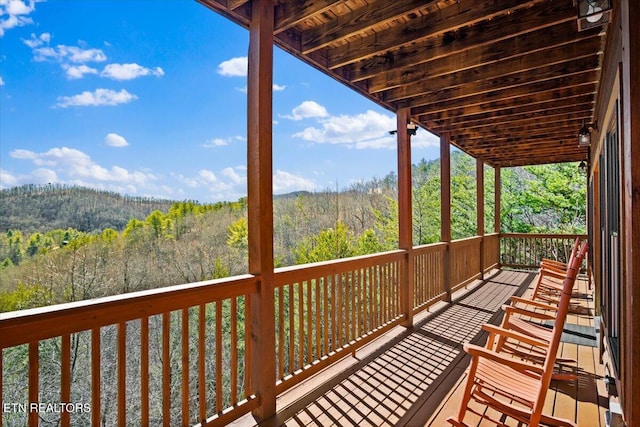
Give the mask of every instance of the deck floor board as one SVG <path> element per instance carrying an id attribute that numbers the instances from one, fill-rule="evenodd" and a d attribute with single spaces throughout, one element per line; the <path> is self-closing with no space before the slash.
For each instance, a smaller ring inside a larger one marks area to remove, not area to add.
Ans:
<path id="1" fill-rule="evenodd" d="M 396 328 L 351 356 L 286 392 L 279 399 L 277 416 L 258 424 L 249 414 L 232 424 L 238 426 L 431 426 L 438 427 L 447 425 L 446 418 L 457 411 L 469 361 L 461 345 L 466 342 L 485 344 L 486 336 L 479 328 L 484 322 L 499 323 L 502 317 L 501 306 L 513 295 L 529 292 L 535 275 L 530 273 L 502 270 L 485 280 L 481 286 L 474 286 L 456 293 L 451 304 L 441 303 L 429 313 L 418 316 L 413 329 Z M 582 426 L 604 426 L 604 413 L 607 403 L 599 379 L 603 373 L 598 361 L 598 350 L 594 347 L 565 342 L 560 349 L 562 356 L 577 359 L 578 380 L 553 384 L 546 400 L 545 413 L 568 418 Z M 593 301 L 584 281 L 579 281 L 578 301 L 582 309 L 568 317 L 567 323 L 593 326 Z M 475 415 L 464 420 L 475 426 L 495 425 Z M 478 406 L 478 412 L 499 418 L 501 416 Z"/>

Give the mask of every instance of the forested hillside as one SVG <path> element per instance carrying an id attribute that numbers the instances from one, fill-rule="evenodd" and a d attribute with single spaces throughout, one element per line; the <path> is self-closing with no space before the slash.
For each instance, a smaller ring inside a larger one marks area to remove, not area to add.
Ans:
<path id="1" fill-rule="evenodd" d="M 1 191 L 2 228 L 0 239 L 0 312 L 204 280 L 245 273 L 247 269 L 247 213 L 244 201 L 204 205 L 192 202 L 171 202 L 126 197 L 115 194 L 79 188 L 27 186 Z M 292 194 L 274 199 L 274 249 L 277 267 L 353 256 L 397 248 L 398 221 L 395 173 L 385 177 L 355 184 L 341 191 Z M 564 164 L 502 170 L 502 232 L 585 232 L 585 179 L 576 164 Z M 439 160 L 414 164 L 413 198 L 414 244 L 427 244 L 440 240 L 440 181 Z M 476 235 L 476 202 L 475 161 L 457 151 L 452 156 L 452 234 L 454 239 Z M 485 232 L 493 232 L 494 173 L 488 167 L 485 173 Z"/>
<path id="2" fill-rule="evenodd" d="M 155 210 L 167 211 L 174 201 L 149 198 L 125 196 L 117 193 L 79 187 L 48 184 L 50 185 L 27 185 L 0 190 L 0 232 L 4 233 L 11 229 L 27 234 L 35 232 L 44 232 L 58 228 L 64 229 L 71 228 L 84 232 L 97 232 L 107 228 L 122 230 L 131 218 L 144 218 Z"/>

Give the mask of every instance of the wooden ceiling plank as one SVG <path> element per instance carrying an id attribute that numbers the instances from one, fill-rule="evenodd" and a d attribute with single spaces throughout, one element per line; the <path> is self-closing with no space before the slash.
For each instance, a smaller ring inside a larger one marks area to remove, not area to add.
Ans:
<path id="1" fill-rule="evenodd" d="M 594 36 L 592 37 L 559 44 L 550 41 L 543 43 L 539 49 L 532 51 L 520 51 L 516 48 L 517 42 L 513 41 L 513 45 L 507 42 L 496 45 L 486 45 L 476 49 L 472 49 L 450 56 L 419 64 L 410 68 L 394 69 L 388 72 L 380 73 L 369 80 L 369 93 L 379 92 L 403 85 L 411 84 L 444 75 L 471 70 L 476 70 L 482 67 L 498 68 L 508 74 L 525 71 L 543 66 L 577 59 L 598 53 L 600 49 L 600 37 Z"/>
<path id="2" fill-rule="evenodd" d="M 564 100 L 560 102 L 554 100 L 531 105 L 520 105 L 490 112 L 484 112 L 473 115 L 462 117 L 454 115 L 442 115 L 432 120 L 421 120 L 418 116 L 414 119 L 425 125 L 426 128 L 437 128 L 449 125 L 452 127 L 468 125 L 473 125 L 477 126 L 481 124 L 491 126 L 495 123 L 505 122 L 511 119 L 515 121 L 526 119 L 544 119 L 547 115 L 552 116 L 556 114 L 580 114 L 593 109 L 594 102 L 591 96 L 582 96 Z"/>
<path id="3" fill-rule="evenodd" d="M 591 53 L 576 59 L 572 58 L 563 62 L 554 58 L 538 63 L 539 67 L 532 68 L 535 64 L 526 60 L 521 69 L 515 64 L 519 61 L 508 61 L 492 66 L 466 70 L 453 74 L 442 75 L 431 79 L 426 79 L 401 86 L 381 93 L 382 99 L 388 102 L 396 102 L 405 101 L 411 107 L 411 98 L 430 95 L 434 92 L 450 88 L 462 87 L 466 85 L 477 85 L 480 92 L 510 87 L 527 83 L 533 81 L 540 81 L 575 74 L 594 69 L 599 66 L 598 56 Z"/>
<path id="4" fill-rule="evenodd" d="M 526 2 L 515 0 L 505 0 L 498 2 L 480 2 L 476 0 L 461 0 L 435 14 L 430 14 L 410 21 L 401 26 L 393 26 L 386 30 L 364 37 L 356 42 L 351 42 L 333 49 L 329 49 L 329 68 L 333 69 L 377 55 L 398 49 L 410 43 L 414 43 L 484 21 L 541 3 L 546 3 L 547 7 L 540 11 L 540 19 L 550 22 L 564 22 L 570 14 L 575 18 L 575 8 L 567 6 L 567 2 L 559 3 L 543 0 L 530 0 Z"/>
<path id="5" fill-rule="evenodd" d="M 545 46 L 568 43 L 576 39 L 575 25 L 575 17 L 567 14 L 565 21 L 558 23 L 550 23 L 540 19 L 536 8 L 517 11 L 506 17 L 497 18 L 481 25 L 467 27 L 416 43 L 402 47 L 395 51 L 376 56 L 345 66 L 351 81 L 355 82 L 365 80 L 386 72 L 390 69 L 400 69 L 435 60 L 469 50 L 489 46 L 498 51 L 504 52 L 503 43 L 514 44 L 516 49 L 523 53 L 528 48 L 537 49 L 538 44 Z M 590 34 L 582 33 L 581 37 L 586 37 L 596 34 L 595 30 L 590 30 Z"/>
<path id="6" fill-rule="evenodd" d="M 571 88 L 575 88 L 587 93 L 596 93 L 597 84 L 593 81 L 596 75 L 594 71 L 587 71 L 574 75 L 516 86 L 498 90 L 482 91 L 475 87 L 470 87 L 447 89 L 431 96 L 421 96 L 411 100 L 412 110 L 412 115 L 419 115 L 425 112 L 434 113 L 459 107 L 461 105 L 469 106 L 478 105 L 497 99 L 505 100 L 513 99 L 533 93 L 548 93 L 552 96 L 554 91 Z"/>
<path id="7" fill-rule="evenodd" d="M 556 123 L 554 126 L 550 126 L 545 123 L 539 126 L 523 126 L 517 127 L 511 126 L 506 129 L 502 127 L 496 128 L 489 130 L 481 131 L 465 129 L 458 132 L 452 132 L 456 140 L 463 140 L 470 143 L 476 140 L 485 140 L 490 139 L 493 141 L 502 141 L 512 139 L 511 135 L 516 134 L 523 134 L 530 138 L 547 137 L 552 137 L 556 135 L 576 135 L 581 126 L 580 121 L 567 121 L 560 123 Z"/>
<path id="8" fill-rule="evenodd" d="M 275 11 L 275 26 L 274 33 L 278 34 L 297 25 L 298 24 L 319 14 L 322 14 L 333 6 L 335 6 L 336 0 L 305 0 L 303 1 L 290 1 L 284 2 L 276 6 Z"/>
<path id="9" fill-rule="evenodd" d="M 504 101 L 498 100 L 475 106 L 468 107 L 463 106 L 443 112 L 431 114 L 427 113 L 420 115 L 418 119 L 420 122 L 440 119 L 445 118 L 460 118 L 468 116 L 482 115 L 488 113 L 500 111 L 504 111 L 508 114 L 509 111 L 524 111 L 544 111 L 544 105 L 554 104 L 558 106 L 565 105 L 569 105 L 573 103 L 583 103 L 593 101 L 593 95 L 574 91 L 571 88 L 566 90 L 561 90 L 557 92 L 557 98 L 551 99 L 546 97 L 541 97 L 536 94 L 526 95 L 517 99 Z"/>
<path id="10" fill-rule="evenodd" d="M 571 113 L 549 111 L 549 113 L 539 112 L 523 115 L 510 115 L 496 116 L 489 119 L 470 121 L 449 120 L 438 124 L 432 123 L 430 129 L 439 133 L 446 131 L 450 131 L 456 133 L 466 130 L 477 130 L 481 132 L 483 128 L 493 128 L 497 126 L 504 127 L 518 127 L 539 124 L 543 118 L 545 125 L 553 125 L 573 120 L 580 122 L 590 117 L 592 104 L 589 104 L 580 111 L 570 112 Z"/>
<path id="11" fill-rule="evenodd" d="M 429 9 L 436 10 L 435 4 L 440 0 L 433 0 L 425 2 L 425 0 L 397 0 L 393 1 L 379 0 L 370 3 L 346 15 L 340 16 L 337 20 L 304 32 L 302 47 L 302 53 L 307 54 L 371 29 L 382 24 L 414 13 L 420 10 Z"/>

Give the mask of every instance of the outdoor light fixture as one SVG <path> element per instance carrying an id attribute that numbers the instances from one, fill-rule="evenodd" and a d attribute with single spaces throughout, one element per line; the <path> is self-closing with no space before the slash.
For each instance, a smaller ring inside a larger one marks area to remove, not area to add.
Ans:
<path id="1" fill-rule="evenodd" d="M 415 136 L 417 132 L 418 127 L 416 124 L 409 122 L 411 123 L 407 123 L 407 131 L 408 135 Z M 397 133 L 397 130 L 392 130 L 388 132 L 390 133 L 388 134 L 393 135 Z"/>
<path id="2" fill-rule="evenodd" d="M 582 160 L 578 166 L 579 168 L 582 172 L 586 172 L 587 166 L 587 165 L 585 161 L 586 160 Z"/>
<path id="3" fill-rule="evenodd" d="M 600 26 L 610 22 L 611 18 L 611 11 L 612 7 L 611 0 L 574 0 L 577 1 L 578 17 L 578 30 L 581 31 L 598 26 Z"/>
<path id="4" fill-rule="evenodd" d="M 579 146 L 589 147 L 591 142 L 590 138 L 591 130 L 593 129 L 597 129 L 597 123 L 587 125 L 583 119 L 583 124 L 578 134 L 578 142 Z"/>

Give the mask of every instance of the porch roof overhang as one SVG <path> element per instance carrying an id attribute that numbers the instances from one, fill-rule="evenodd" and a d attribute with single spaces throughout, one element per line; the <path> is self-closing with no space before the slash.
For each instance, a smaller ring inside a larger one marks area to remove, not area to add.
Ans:
<path id="1" fill-rule="evenodd" d="M 438 135 L 449 131 L 451 144 L 491 165 L 500 167 L 587 160 L 587 148 L 578 145 L 577 134 L 584 122 L 593 123 L 604 44 L 606 25 L 578 32 L 576 7 L 573 0 L 431 0 L 317 0 L 311 1 L 275 0 L 274 40 L 278 46 L 391 111 L 408 107 L 410 118 L 422 127 Z M 203 4 L 247 28 L 251 18 L 251 0 L 197 0 Z"/>

